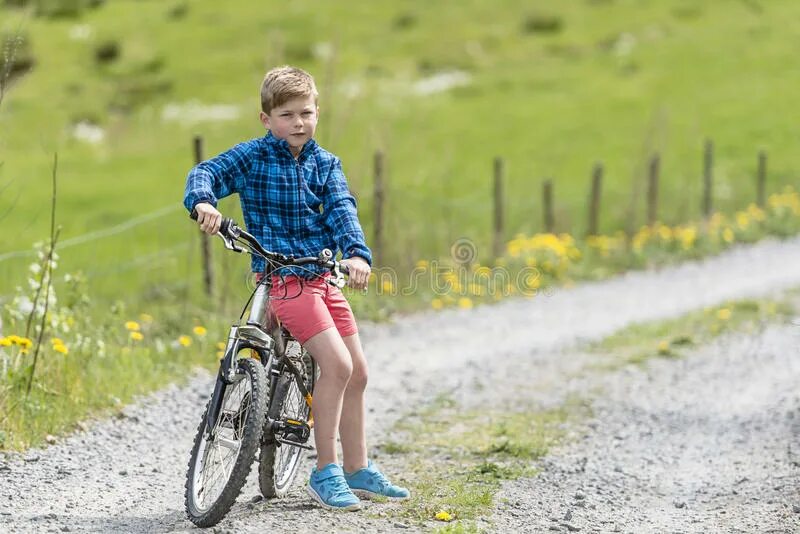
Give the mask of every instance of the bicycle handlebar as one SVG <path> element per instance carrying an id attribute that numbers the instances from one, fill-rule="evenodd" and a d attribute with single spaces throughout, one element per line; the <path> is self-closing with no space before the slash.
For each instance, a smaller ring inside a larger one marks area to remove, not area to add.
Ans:
<path id="1" fill-rule="evenodd" d="M 251 251 L 271 262 L 276 263 L 283 267 L 299 266 L 315 264 L 330 270 L 335 273 L 340 271 L 349 275 L 348 267 L 333 259 L 333 253 L 327 248 L 320 252 L 319 257 L 303 257 L 297 258 L 265 250 L 257 239 L 237 225 L 232 218 L 223 217 L 218 234 L 224 241 L 226 248 L 240 253 L 245 251 L 234 243 L 241 239 L 246 242 Z M 189 217 L 196 221 L 198 217 L 197 211 L 193 209 Z"/>

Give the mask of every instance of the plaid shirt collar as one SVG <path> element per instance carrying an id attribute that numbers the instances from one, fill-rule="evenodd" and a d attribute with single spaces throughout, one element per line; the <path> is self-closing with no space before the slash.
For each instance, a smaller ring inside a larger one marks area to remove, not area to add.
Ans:
<path id="1" fill-rule="evenodd" d="M 270 129 L 264 137 L 264 138 L 268 146 L 284 150 L 294 158 L 294 156 L 288 143 L 285 139 L 281 139 L 274 136 Z M 302 162 L 315 152 L 318 146 L 315 140 L 312 138 L 304 144 L 297 159 L 300 162 Z"/>

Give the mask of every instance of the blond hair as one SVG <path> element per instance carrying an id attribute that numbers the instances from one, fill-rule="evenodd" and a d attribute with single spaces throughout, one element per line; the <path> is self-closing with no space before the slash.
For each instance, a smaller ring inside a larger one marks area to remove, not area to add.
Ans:
<path id="1" fill-rule="evenodd" d="M 293 98 L 313 96 L 316 104 L 318 98 L 318 94 L 313 77 L 307 72 L 299 68 L 286 65 L 274 68 L 267 72 L 261 85 L 261 103 L 264 113 L 269 114 L 274 108 L 282 105 Z"/>

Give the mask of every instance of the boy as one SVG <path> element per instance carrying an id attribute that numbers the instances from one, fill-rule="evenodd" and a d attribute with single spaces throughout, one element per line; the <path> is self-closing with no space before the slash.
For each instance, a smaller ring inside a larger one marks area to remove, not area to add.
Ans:
<path id="1" fill-rule="evenodd" d="M 247 229 L 269 250 L 294 256 L 315 256 L 324 248 L 343 251 L 342 263 L 349 268 L 349 286 L 359 289 L 366 288 L 370 273 L 371 257 L 356 212 L 355 200 L 349 192 L 339 159 L 316 144 L 313 138 L 319 116 L 318 95 L 313 78 L 302 69 L 286 66 L 269 70 L 262 83 L 260 121 L 267 130 L 266 136 L 241 143 L 219 155 L 194 167 L 188 175 L 184 200 L 185 208 L 196 210 L 201 231 L 214 235 L 220 227 L 221 215 L 215 208 L 217 200 L 233 193 L 239 194 Z M 353 490 L 365 496 L 379 495 L 396 499 L 409 498 L 408 490 L 393 485 L 366 457 L 364 392 L 367 380 L 367 366 L 352 311 L 340 290 L 318 279 L 302 280 L 303 292 L 298 298 L 278 300 L 285 295 L 296 295 L 301 272 L 286 277 L 287 287 L 273 287 L 272 308 L 282 323 L 314 357 L 321 371 L 313 393 L 313 410 L 317 465 L 312 470 L 307 489 L 310 495 L 326 509 L 353 510 L 360 508 L 360 501 Z M 343 455 L 343 467 L 337 464 L 336 443 L 337 426 L 340 435 Z M 252 271 L 262 274 L 265 267 L 263 259 L 253 256 Z"/>

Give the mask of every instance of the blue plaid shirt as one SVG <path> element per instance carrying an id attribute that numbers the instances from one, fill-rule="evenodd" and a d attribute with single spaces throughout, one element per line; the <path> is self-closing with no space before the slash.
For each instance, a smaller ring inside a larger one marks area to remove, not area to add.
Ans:
<path id="1" fill-rule="evenodd" d="M 216 206 L 218 200 L 234 193 L 239 193 L 246 228 L 267 250 L 297 257 L 306 256 L 317 256 L 322 249 L 328 248 L 335 253 L 341 249 L 344 258 L 359 256 L 371 264 L 372 258 L 357 216 L 355 199 L 349 191 L 339 158 L 319 146 L 313 139 L 306 143 L 297 159 L 291 154 L 287 140 L 275 138 L 269 131 L 266 136 L 241 143 L 215 157 L 197 165 L 188 173 L 183 204 L 190 212 L 198 203 L 205 202 Z M 263 272 L 266 264 L 261 257 L 252 256 L 252 268 L 253 272 Z M 321 268 L 307 266 L 316 272 L 321 272 Z M 282 269 L 283 274 L 288 274 L 290 269 Z M 298 268 L 294 274 L 303 274 Z"/>

